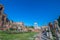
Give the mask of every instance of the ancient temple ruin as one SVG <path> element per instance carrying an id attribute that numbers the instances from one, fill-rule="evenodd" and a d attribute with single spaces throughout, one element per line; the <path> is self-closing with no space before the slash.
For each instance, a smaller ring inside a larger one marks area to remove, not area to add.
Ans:
<path id="1" fill-rule="evenodd" d="M 0 4 L 0 28 L 3 28 L 7 26 L 5 25 L 9 23 L 9 21 L 6 14 L 4 12 L 4 6 Z"/>

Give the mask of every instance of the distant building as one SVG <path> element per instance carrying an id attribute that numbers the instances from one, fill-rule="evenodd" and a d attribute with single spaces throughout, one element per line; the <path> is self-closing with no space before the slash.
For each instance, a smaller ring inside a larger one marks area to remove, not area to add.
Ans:
<path id="1" fill-rule="evenodd" d="M 26 27 L 25 27 L 23 22 L 16 22 L 12 24 L 16 24 L 17 25 L 12 27 L 17 27 L 17 30 L 20 31 L 28 31 Z"/>
<path id="2" fill-rule="evenodd" d="M 40 29 L 40 27 L 39 27 L 37 22 L 35 22 L 34 25 L 34 29 Z"/>

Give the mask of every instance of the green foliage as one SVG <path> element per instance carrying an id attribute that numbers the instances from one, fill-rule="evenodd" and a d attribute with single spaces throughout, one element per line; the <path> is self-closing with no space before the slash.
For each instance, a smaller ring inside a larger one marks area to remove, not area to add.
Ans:
<path id="1" fill-rule="evenodd" d="M 27 28 L 34 28 L 34 26 L 24 26 Z"/>
<path id="2" fill-rule="evenodd" d="M 37 33 L 33 32 L 24 33 L 16 34 L 8 34 L 2 31 L 0 31 L 0 39 L 3 40 L 33 40 L 29 38 L 33 38 L 33 36 Z"/>
<path id="3" fill-rule="evenodd" d="M 30 28 L 34 28 L 34 26 L 27 26 Z"/>
<path id="4" fill-rule="evenodd" d="M 9 30 L 15 30 L 13 28 L 9 28 Z"/>

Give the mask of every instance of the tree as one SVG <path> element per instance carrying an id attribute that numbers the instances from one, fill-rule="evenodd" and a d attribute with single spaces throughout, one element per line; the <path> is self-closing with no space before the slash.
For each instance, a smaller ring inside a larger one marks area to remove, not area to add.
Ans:
<path id="1" fill-rule="evenodd" d="M 24 26 L 27 28 L 34 28 L 34 26 Z"/>
<path id="2" fill-rule="evenodd" d="M 34 28 L 34 26 L 29 26 L 32 28 Z"/>
<path id="3" fill-rule="evenodd" d="M 58 19 L 57 18 L 58 22 L 59 28 L 60 26 L 60 15 Z"/>

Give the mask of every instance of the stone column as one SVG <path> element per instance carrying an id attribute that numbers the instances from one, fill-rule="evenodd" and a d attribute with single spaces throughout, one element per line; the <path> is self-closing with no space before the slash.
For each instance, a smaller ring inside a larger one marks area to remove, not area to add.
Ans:
<path id="1" fill-rule="evenodd" d="M 49 38 L 53 40 L 53 35 L 52 37 L 53 31 L 53 25 L 50 21 L 48 28 L 49 33 L 47 34 L 49 34 Z"/>
<path id="2" fill-rule="evenodd" d="M 58 21 L 56 19 L 54 22 L 54 27 L 56 38 L 56 40 L 60 40 L 59 39 L 58 33 L 59 35 L 58 29 L 59 31 Z"/>
<path id="3" fill-rule="evenodd" d="M 0 14 L 2 14 L 4 10 L 3 4 L 2 6 L 0 3 Z"/>
<path id="4" fill-rule="evenodd" d="M 2 15 L 0 15 L 0 28 L 2 25 Z"/>
<path id="5" fill-rule="evenodd" d="M 3 26 L 2 23 L 3 23 L 2 20 L 3 12 L 4 8 L 3 5 L 0 4 L 0 20 L 1 28 Z"/>
<path id="6" fill-rule="evenodd" d="M 6 24 L 6 17 L 4 17 L 4 24 Z"/>

